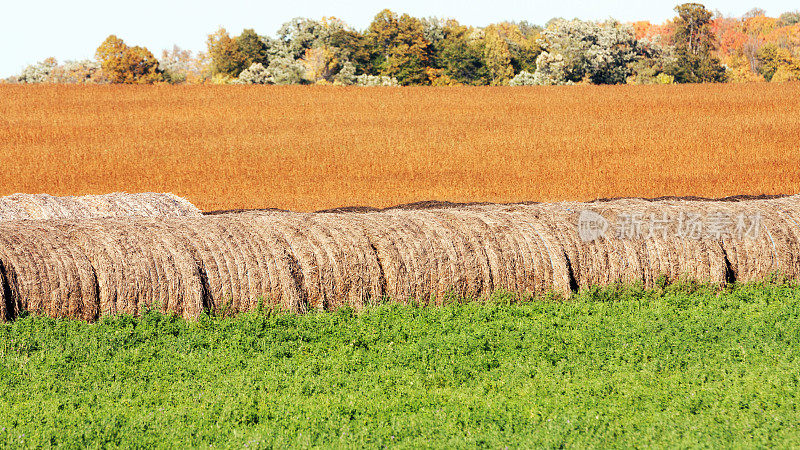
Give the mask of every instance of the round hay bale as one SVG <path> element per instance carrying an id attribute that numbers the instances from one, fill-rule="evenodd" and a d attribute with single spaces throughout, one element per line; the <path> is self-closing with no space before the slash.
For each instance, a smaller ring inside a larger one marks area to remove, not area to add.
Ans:
<path id="1" fill-rule="evenodd" d="M 477 298 L 488 298 L 495 292 L 494 275 L 493 271 L 498 270 L 496 253 L 493 252 L 490 259 L 488 245 L 484 239 L 485 235 L 480 228 L 485 225 L 472 216 L 463 214 L 457 209 L 440 209 L 430 211 L 438 220 L 441 225 L 450 229 L 453 235 L 458 237 L 459 248 L 463 250 L 458 255 L 460 261 L 459 266 L 465 273 L 467 285 L 464 289 L 466 296 L 473 296 Z"/>
<path id="2" fill-rule="evenodd" d="M 54 226 L 42 222 L 26 221 L 13 221 L 0 224 L 0 258 L 3 262 L 4 276 L 7 288 L 7 305 L 10 296 L 13 306 L 12 311 L 6 310 L 6 317 L 14 317 L 22 311 L 54 317 L 69 317 L 86 320 L 96 320 L 99 309 L 98 290 L 93 268 L 89 260 L 79 249 L 74 247 L 63 233 Z"/>
<path id="3" fill-rule="evenodd" d="M 376 256 L 379 266 L 379 278 L 381 273 L 384 281 L 376 280 L 378 284 L 383 283 L 382 293 L 390 300 L 397 302 L 404 302 L 414 299 L 426 299 L 430 291 L 424 287 L 426 274 L 424 273 L 429 264 L 429 254 L 422 250 L 419 233 L 404 214 L 396 212 L 375 212 L 365 213 L 360 216 L 365 233 Z"/>
<path id="4" fill-rule="evenodd" d="M 566 250 L 555 234 L 555 227 L 549 222 L 550 216 L 539 208 L 526 205 L 516 205 L 508 208 L 509 222 L 520 228 L 518 232 L 528 247 L 532 260 L 526 264 L 526 271 L 525 276 L 528 280 L 524 286 L 530 286 L 534 294 L 544 293 L 551 290 L 566 297 L 570 295 L 574 286 L 574 276 L 571 272 Z"/>
<path id="5" fill-rule="evenodd" d="M 270 279 L 269 286 L 270 298 L 276 306 L 280 306 L 287 311 L 299 313 L 308 312 L 309 302 L 305 284 L 304 274 L 299 259 L 294 250 L 287 241 L 284 233 L 277 229 L 274 225 L 276 219 L 266 214 L 254 214 L 251 218 L 252 231 L 259 237 L 261 245 L 265 252 L 265 258 Z"/>
<path id="6" fill-rule="evenodd" d="M 309 215 L 309 221 L 317 223 L 320 230 L 327 230 L 327 236 L 332 244 L 332 248 L 340 262 L 340 269 L 333 275 L 336 283 L 335 297 L 344 301 L 346 305 L 358 311 L 362 309 L 374 299 L 379 299 L 383 297 L 383 284 L 380 279 L 381 268 L 374 248 L 366 233 L 363 223 L 357 215 L 337 213 L 333 214 L 317 214 Z M 334 307 L 342 305 L 331 305 Z"/>
<path id="7" fill-rule="evenodd" d="M 243 266 L 241 251 L 239 244 L 233 241 L 229 231 L 222 224 L 227 218 L 220 216 L 214 219 L 208 218 L 186 219 L 182 223 L 180 234 L 189 249 L 190 253 L 205 275 L 207 287 L 205 289 L 207 297 L 204 302 L 214 314 L 231 314 L 240 306 L 242 298 L 248 294 L 242 291 L 241 280 L 238 267 Z"/>
<path id="8" fill-rule="evenodd" d="M 199 272 L 195 262 L 180 236 L 179 223 L 142 218 L 132 220 L 110 219 L 62 222 L 59 226 L 67 238 L 83 251 L 92 264 L 97 280 L 101 315 L 124 313 L 134 315 L 141 314 L 147 307 L 191 319 L 198 317 L 203 308 L 203 288 Z"/>
<path id="9" fill-rule="evenodd" d="M 439 303 L 446 291 L 452 288 L 446 274 L 449 263 L 445 243 L 440 240 L 435 228 L 440 228 L 428 211 L 405 210 L 389 212 L 391 217 L 402 217 L 401 225 L 407 232 L 400 237 L 406 241 L 406 245 L 411 244 L 414 251 L 418 256 L 417 263 L 413 268 L 411 283 L 412 292 L 411 297 L 405 300 L 415 299 L 423 304 Z"/>
<path id="10" fill-rule="evenodd" d="M 199 209 L 183 198 L 167 193 L 140 193 L 136 194 L 115 193 L 98 195 L 56 197 L 45 194 L 15 194 L 0 198 L 0 220 L 34 219 L 38 220 L 55 219 L 86 219 L 93 218 L 139 216 L 160 217 L 195 217 L 203 215 Z"/>
<path id="11" fill-rule="evenodd" d="M 301 284 L 299 296 L 303 298 L 308 308 L 320 311 L 325 310 L 328 304 L 332 301 L 333 269 L 329 255 L 319 237 L 317 232 L 310 232 L 306 228 L 302 214 L 294 213 L 273 214 L 267 213 L 264 217 L 258 219 L 257 224 L 262 231 L 275 233 L 278 238 L 272 242 L 272 254 L 292 255 L 298 266 Z M 272 230 L 263 229 L 268 223 Z"/>

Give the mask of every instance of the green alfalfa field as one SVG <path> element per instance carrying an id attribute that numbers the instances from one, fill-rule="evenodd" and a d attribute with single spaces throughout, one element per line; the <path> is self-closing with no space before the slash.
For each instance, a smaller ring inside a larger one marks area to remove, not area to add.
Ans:
<path id="1" fill-rule="evenodd" d="M 517 299 L 500 293 L 483 303 L 453 301 L 441 307 L 389 304 L 356 313 L 349 310 L 301 315 L 264 311 L 233 317 L 204 317 L 195 322 L 149 312 L 140 317 L 118 316 L 91 323 L 29 316 L 0 326 L 0 443 L 6 447 L 247 448 L 372 447 L 411 448 L 633 447 L 792 447 L 800 445 L 798 382 L 800 375 L 800 287 L 780 281 L 722 288 L 684 283 L 647 290 L 628 286 L 583 291 L 568 298 Z"/>

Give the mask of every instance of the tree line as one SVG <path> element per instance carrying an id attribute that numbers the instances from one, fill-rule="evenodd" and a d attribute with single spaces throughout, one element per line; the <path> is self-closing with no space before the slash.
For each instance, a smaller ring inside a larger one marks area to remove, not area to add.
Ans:
<path id="1" fill-rule="evenodd" d="M 800 12 L 787 12 L 777 18 L 767 17 L 763 10 L 754 9 L 740 18 L 727 18 L 696 3 L 684 3 L 675 8 L 676 16 L 663 24 L 553 19 L 543 26 L 522 22 L 504 22 L 482 27 L 465 26 L 452 19 L 418 18 L 385 10 L 378 13 L 365 31 L 356 30 L 334 17 L 318 19 L 296 18 L 282 25 L 275 36 L 260 35 L 254 29 L 245 29 L 239 36 L 231 36 L 223 27 L 208 36 L 206 51 L 197 54 L 175 47 L 157 58 L 145 47 L 130 46 L 116 36 L 110 36 L 97 48 L 95 61 L 58 63 L 53 57 L 24 69 L 21 74 L 5 81 L 14 82 L 112 83 L 317 84 L 352 85 L 557 85 L 586 83 L 599 84 L 650 84 L 740 81 L 800 81 Z"/>

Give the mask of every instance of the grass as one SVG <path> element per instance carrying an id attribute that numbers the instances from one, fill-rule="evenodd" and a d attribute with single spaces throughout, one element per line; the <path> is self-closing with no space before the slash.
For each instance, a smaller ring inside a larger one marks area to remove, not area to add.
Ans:
<path id="1" fill-rule="evenodd" d="M 719 290 L 703 286 L 679 285 L 647 291 L 623 287 L 585 291 L 566 301 L 513 302 L 501 295 L 486 304 L 456 303 L 441 307 L 381 306 L 359 314 L 347 311 L 303 315 L 252 313 L 233 318 L 205 318 L 195 323 L 153 313 L 138 318 L 119 316 L 94 324 L 29 316 L 0 327 L 0 444 L 9 447 L 278 447 L 575 447 L 788 447 L 800 445 L 800 389 L 800 287 L 770 283 Z"/>
<path id="2" fill-rule="evenodd" d="M 0 86 L 0 169 L 0 195 L 22 192 L 62 195 L 127 191 L 170 191 L 186 197 L 203 210 L 272 207 L 306 211 L 352 205 L 386 206 L 424 200 L 477 201 L 519 201 L 590 200 L 598 197 L 684 195 L 715 197 L 739 194 L 791 194 L 800 192 L 800 144 L 800 83 L 754 83 L 678 86 L 612 86 L 437 88 L 348 88 L 301 86 Z"/>

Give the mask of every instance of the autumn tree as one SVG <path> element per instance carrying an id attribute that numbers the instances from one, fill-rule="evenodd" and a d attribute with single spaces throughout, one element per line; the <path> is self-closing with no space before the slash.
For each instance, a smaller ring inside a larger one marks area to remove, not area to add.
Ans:
<path id="1" fill-rule="evenodd" d="M 785 12 L 779 16 L 779 26 L 782 27 L 791 26 L 800 23 L 800 11 L 796 10 L 795 11 Z"/>
<path id="2" fill-rule="evenodd" d="M 542 51 L 539 41 L 541 37 L 541 28 L 523 21 L 518 23 L 510 22 L 502 22 L 491 26 L 500 38 L 504 40 L 508 48 L 510 55 L 510 61 L 515 73 L 522 71 L 534 72 L 536 68 L 536 60 L 538 56 Z"/>
<path id="3" fill-rule="evenodd" d="M 669 72 L 679 82 L 716 82 L 725 81 L 725 70 L 720 63 L 719 59 L 712 54 L 716 48 L 716 37 L 711 26 L 712 13 L 707 10 L 703 5 L 695 3 L 685 3 L 674 8 L 678 15 L 674 20 L 675 28 L 672 40 L 676 49 L 676 62 Z"/>
<path id="4" fill-rule="evenodd" d="M 241 49 L 237 40 L 232 38 L 224 28 L 219 28 L 218 31 L 208 36 L 207 41 L 208 54 L 211 60 L 211 70 L 213 75 L 219 74 L 235 78 L 247 67 L 247 57 Z"/>
<path id="5" fill-rule="evenodd" d="M 503 37 L 500 30 L 497 25 L 490 25 L 483 30 L 484 34 L 483 45 L 483 57 L 490 85 L 501 85 L 507 83 L 514 75 L 514 69 L 511 63 L 511 53 L 507 42 Z"/>
<path id="6" fill-rule="evenodd" d="M 384 10 L 377 14 L 367 31 L 366 36 L 374 50 L 373 65 L 381 75 L 396 78 L 402 85 L 419 84 L 427 84 L 428 78 L 426 70 L 430 61 L 431 53 L 430 43 L 425 39 L 423 24 L 417 19 L 406 14 L 399 16 L 389 10 Z"/>
<path id="7" fill-rule="evenodd" d="M 472 39 L 474 30 L 459 24 L 455 19 L 446 23 L 442 30 L 443 37 L 436 43 L 434 48 L 438 67 L 442 70 L 443 75 L 460 83 L 470 85 L 482 85 L 487 84 L 487 72 L 483 60 L 483 54 L 482 49 L 476 39 Z"/>
<path id="8" fill-rule="evenodd" d="M 111 35 L 97 48 L 96 57 L 104 73 L 112 83 L 140 84 L 147 84 L 163 80 L 158 61 L 147 48 L 138 46 L 130 47 L 115 35 Z"/>
<path id="9" fill-rule="evenodd" d="M 613 21 L 599 22 L 575 20 L 569 21 L 560 20 L 552 23 L 541 33 L 544 50 L 537 58 L 537 67 L 534 75 L 540 84 L 563 84 L 579 82 L 586 80 L 596 84 L 622 84 L 632 72 L 631 65 L 641 58 L 639 46 L 635 36 L 633 27 Z"/>

